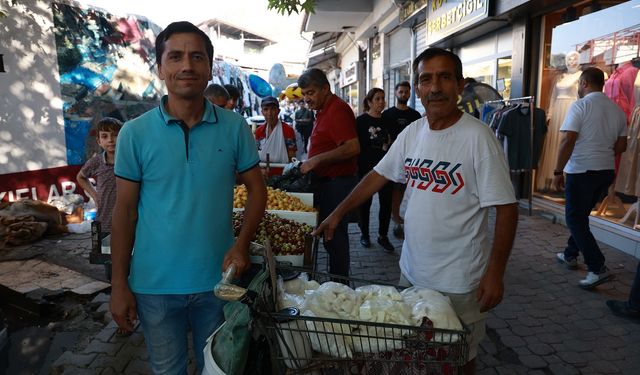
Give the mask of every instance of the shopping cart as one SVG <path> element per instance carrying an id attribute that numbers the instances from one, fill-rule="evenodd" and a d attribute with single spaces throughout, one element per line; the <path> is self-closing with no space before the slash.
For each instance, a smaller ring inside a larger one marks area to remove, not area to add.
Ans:
<path id="1" fill-rule="evenodd" d="M 250 309 L 252 317 L 252 329 L 257 330 L 266 338 L 270 349 L 272 372 L 276 374 L 389 374 L 397 375 L 430 374 L 459 374 L 468 359 L 468 329 L 456 330 L 436 329 L 428 319 L 424 319 L 420 326 L 377 323 L 306 316 L 300 316 L 294 308 L 276 312 L 273 308 L 273 284 L 266 279 L 266 284 L 260 293 L 243 293 L 242 289 L 228 283 L 235 270 L 228 270 L 221 284 L 228 289 L 226 295 L 230 299 L 243 301 Z M 308 272 L 311 279 L 322 283 L 326 281 L 339 281 L 352 287 L 382 283 L 309 271 L 302 268 L 278 265 L 277 273 L 291 276 L 301 272 Z"/>

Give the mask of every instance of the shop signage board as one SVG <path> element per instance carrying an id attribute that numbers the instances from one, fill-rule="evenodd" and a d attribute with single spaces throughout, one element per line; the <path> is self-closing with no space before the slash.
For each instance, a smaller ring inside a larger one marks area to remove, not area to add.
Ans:
<path id="1" fill-rule="evenodd" d="M 427 10 L 427 40 L 428 44 L 432 44 L 462 29 L 488 17 L 490 2 L 489 0 L 431 0 Z"/>
<path id="2" fill-rule="evenodd" d="M 341 76 L 342 80 L 341 81 L 341 87 L 343 87 L 351 84 L 357 81 L 358 75 L 358 66 L 357 62 L 354 61 L 344 70 Z"/>
<path id="3" fill-rule="evenodd" d="M 401 7 L 399 11 L 399 23 L 402 24 L 407 20 L 411 18 L 422 10 L 426 8 L 426 7 L 430 0 L 411 0 L 404 3 Z"/>

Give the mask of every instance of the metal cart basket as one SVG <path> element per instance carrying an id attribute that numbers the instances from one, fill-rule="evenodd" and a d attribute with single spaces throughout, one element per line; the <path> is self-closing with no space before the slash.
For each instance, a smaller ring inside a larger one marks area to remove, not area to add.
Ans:
<path id="1" fill-rule="evenodd" d="M 273 311 L 273 285 L 267 280 L 265 288 L 268 292 L 245 294 L 241 300 L 249 306 L 252 316 L 252 330 L 258 330 L 270 344 L 273 371 L 278 374 L 391 374 L 395 375 L 432 374 L 460 374 L 463 365 L 468 361 L 468 329 L 450 330 L 433 328 L 432 322 L 425 318 L 420 326 L 414 326 L 335 319 L 297 315 L 294 308 L 277 312 Z M 311 279 L 319 282 L 338 281 L 353 287 L 381 283 L 320 273 L 289 266 L 278 266 L 278 273 L 290 274 L 301 271 L 308 272 Z"/>

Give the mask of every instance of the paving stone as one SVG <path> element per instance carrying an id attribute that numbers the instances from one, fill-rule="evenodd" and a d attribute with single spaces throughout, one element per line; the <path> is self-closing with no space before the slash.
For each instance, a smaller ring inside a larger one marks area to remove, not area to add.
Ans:
<path id="1" fill-rule="evenodd" d="M 594 370 L 596 373 L 601 374 L 610 374 L 619 373 L 620 369 L 614 364 L 610 361 L 600 360 L 596 360 L 598 361 L 590 361 L 590 365 Z"/>
<path id="2" fill-rule="evenodd" d="M 519 359 L 524 366 L 534 369 L 543 368 L 547 367 L 547 364 L 540 356 L 536 355 L 521 355 L 523 356 L 519 356 Z"/>
<path id="3" fill-rule="evenodd" d="M 484 351 L 485 352 L 489 354 L 494 355 L 497 353 L 497 349 L 495 344 L 489 340 L 487 338 L 480 343 L 480 346 Z"/>
<path id="4" fill-rule="evenodd" d="M 102 353 L 107 354 L 111 356 L 115 355 L 121 348 L 123 345 L 123 343 L 117 343 L 109 342 L 107 343 L 96 340 L 94 340 L 82 351 L 85 353 Z"/>
<path id="5" fill-rule="evenodd" d="M 581 352 L 585 352 L 593 350 L 594 348 L 594 343 L 581 340 L 567 339 L 568 340 L 563 340 L 561 346 L 558 347 L 563 348 L 567 350 L 580 353 Z"/>
<path id="6" fill-rule="evenodd" d="M 490 368 L 498 366 L 501 362 L 492 355 L 484 355 L 480 360 L 486 367 L 490 367 Z"/>
<path id="7" fill-rule="evenodd" d="M 508 325 L 505 320 L 497 318 L 488 318 L 486 321 L 487 328 L 494 329 L 502 328 L 506 328 L 509 326 Z"/>
<path id="8" fill-rule="evenodd" d="M 533 353 L 540 356 L 548 355 L 554 353 L 555 351 L 552 347 L 548 345 L 543 343 L 538 343 L 540 344 L 534 344 L 528 345 L 529 350 Z"/>
<path id="9" fill-rule="evenodd" d="M 542 356 L 543 359 L 549 364 L 551 364 L 562 363 L 562 359 L 557 356 L 556 354 L 554 354 L 550 355 Z"/>
<path id="10" fill-rule="evenodd" d="M 476 372 L 477 375 L 496 375 L 498 374 L 494 368 L 486 368 Z"/>
<path id="11" fill-rule="evenodd" d="M 97 313 L 102 313 L 110 311 L 110 307 L 108 302 L 104 303 L 102 303 L 96 310 Z"/>
<path id="12" fill-rule="evenodd" d="M 92 369 L 83 368 L 74 366 L 70 366 L 65 368 L 63 372 L 59 373 L 62 375 L 94 375 L 95 373 L 96 372 Z"/>
<path id="13" fill-rule="evenodd" d="M 105 293 L 100 293 L 96 295 L 91 302 L 92 303 L 108 303 L 110 300 L 110 295 Z"/>
<path id="14" fill-rule="evenodd" d="M 113 369 L 118 373 L 122 373 L 131 360 L 131 356 L 123 355 L 114 356 L 103 354 L 99 354 L 90 365 L 91 368 L 107 368 L 109 367 Z"/>
<path id="15" fill-rule="evenodd" d="M 601 327 L 601 330 L 615 337 L 617 337 L 624 336 L 629 334 L 629 330 L 625 327 L 622 325 L 616 324 L 618 325 L 608 325 Z"/>
<path id="16" fill-rule="evenodd" d="M 573 322 L 573 326 L 575 326 L 578 330 L 587 331 L 593 331 L 600 330 L 601 328 L 600 324 L 598 324 L 598 320 L 577 320 Z"/>
<path id="17" fill-rule="evenodd" d="M 549 367 L 550 372 L 554 375 L 579 375 L 580 371 L 575 367 L 571 365 L 563 363 L 559 363 L 555 364 L 551 364 Z"/>
<path id="18" fill-rule="evenodd" d="M 127 374 L 151 374 L 151 370 L 149 365 L 146 361 L 136 360 L 138 359 L 131 361 L 127 367 L 126 368 L 124 373 Z"/>
<path id="19" fill-rule="evenodd" d="M 594 354 L 598 356 L 600 358 L 606 361 L 616 361 L 623 360 L 625 357 L 622 351 L 606 347 L 601 347 L 594 351 Z"/>
<path id="20" fill-rule="evenodd" d="M 88 354 L 80 353 L 74 353 L 70 351 L 66 351 L 53 363 L 52 367 L 56 368 L 67 365 L 75 366 L 80 367 L 85 367 L 89 365 L 95 358 L 98 355 L 94 353 L 86 353 Z"/>
<path id="21" fill-rule="evenodd" d="M 549 344 L 560 343 L 562 340 L 561 336 L 557 334 L 545 333 L 544 334 L 540 334 L 536 336 L 537 339 L 544 343 Z"/>
<path id="22" fill-rule="evenodd" d="M 95 339 L 105 343 L 110 341 L 114 335 L 117 329 L 116 327 L 112 327 L 108 326 L 104 328 L 95 336 L 94 337 Z"/>
<path id="23" fill-rule="evenodd" d="M 109 367 L 107 368 L 106 368 L 99 374 L 102 375 L 114 375 L 121 374 L 121 372 L 116 372 L 113 368 Z"/>
<path id="24" fill-rule="evenodd" d="M 523 346 L 519 347 L 513 348 L 513 350 L 519 357 L 522 356 L 531 355 L 532 353 L 529 349 L 529 348 L 525 346 Z"/>
<path id="25" fill-rule="evenodd" d="M 558 351 L 556 354 L 564 361 L 570 364 L 578 366 L 583 366 L 587 363 L 587 359 L 585 353 L 580 353 L 573 351 Z"/>
<path id="26" fill-rule="evenodd" d="M 534 333 L 533 332 L 530 328 L 523 325 L 518 322 L 518 323 L 511 325 L 511 331 L 516 335 L 522 337 L 526 336 L 530 336 Z"/>
<path id="27" fill-rule="evenodd" d="M 501 336 L 500 339 L 503 345 L 504 345 L 509 348 L 521 347 L 522 346 L 526 345 L 525 341 L 521 338 L 517 336 L 513 335 L 509 335 L 511 336 Z"/>

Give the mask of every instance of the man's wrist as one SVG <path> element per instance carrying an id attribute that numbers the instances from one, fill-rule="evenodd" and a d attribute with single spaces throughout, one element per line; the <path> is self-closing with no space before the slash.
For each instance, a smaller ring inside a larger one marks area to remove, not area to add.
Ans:
<path id="1" fill-rule="evenodd" d="M 563 176 L 564 172 L 561 170 L 554 170 L 553 175 L 556 176 Z"/>

